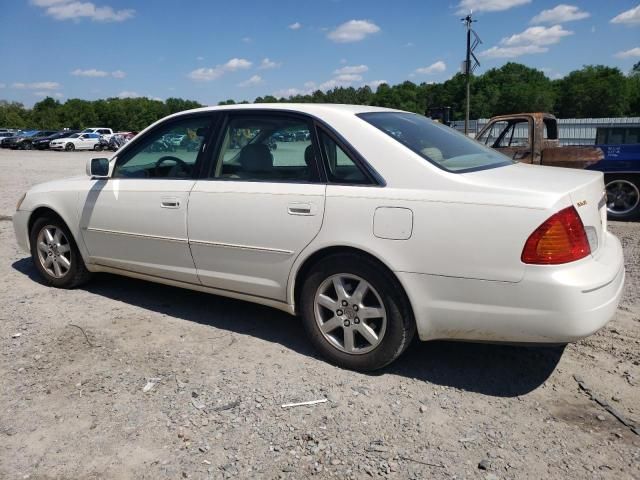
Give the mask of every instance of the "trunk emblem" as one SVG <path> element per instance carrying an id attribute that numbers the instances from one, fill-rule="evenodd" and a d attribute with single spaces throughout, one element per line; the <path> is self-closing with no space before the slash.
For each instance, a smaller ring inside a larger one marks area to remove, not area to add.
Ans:
<path id="1" fill-rule="evenodd" d="M 577 202 L 577 206 L 580 207 L 587 205 L 587 200 L 584 200 Z"/>

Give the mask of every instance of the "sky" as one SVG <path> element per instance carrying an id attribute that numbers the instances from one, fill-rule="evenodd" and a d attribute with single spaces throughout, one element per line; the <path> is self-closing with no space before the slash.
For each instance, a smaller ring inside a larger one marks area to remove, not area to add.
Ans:
<path id="1" fill-rule="evenodd" d="M 164 0 L 0 0 L 0 98 L 31 105 L 44 97 L 94 99 L 111 97 L 188 98 L 210 105 L 226 99 L 250 100 L 266 95 L 286 96 L 341 86 L 377 86 L 380 82 L 443 82 L 458 72 L 465 53 L 465 30 L 460 18 L 473 10 L 474 28 L 483 42 L 475 51 L 481 63 L 476 74 L 513 60 L 543 70 L 549 78 L 558 78 L 589 63 L 619 67 L 625 74 L 640 57 L 640 3 L 636 0 L 473 0 L 250 0 L 232 2 L 213 0 L 168 1 Z"/>

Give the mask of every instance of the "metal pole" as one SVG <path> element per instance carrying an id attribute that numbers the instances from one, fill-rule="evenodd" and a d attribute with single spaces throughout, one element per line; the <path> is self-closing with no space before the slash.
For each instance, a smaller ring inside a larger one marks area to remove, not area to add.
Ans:
<path id="1" fill-rule="evenodd" d="M 469 127 L 470 105 L 470 83 L 471 67 L 470 63 L 471 55 L 471 24 L 472 22 L 471 15 L 468 15 L 465 19 L 467 29 L 466 46 L 466 60 L 465 64 L 466 82 L 466 103 L 465 116 L 464 131 L 465 135 L 468 135 Z"/>

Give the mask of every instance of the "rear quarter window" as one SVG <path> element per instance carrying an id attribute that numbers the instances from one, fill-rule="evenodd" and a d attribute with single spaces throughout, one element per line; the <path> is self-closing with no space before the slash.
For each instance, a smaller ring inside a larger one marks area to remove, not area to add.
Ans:
<path id="1" fill-rule="evenodd" d="M 506 156 L 471 139 L 451 128 L 432 121 L 420 115 L 404 112 L 372 112 L 359 114 L 358 117 L 377 128 L 395 140 L 431 163 L 444 170 L 456 173 L 461 173 L 499 167 L 515 163 Z"/>

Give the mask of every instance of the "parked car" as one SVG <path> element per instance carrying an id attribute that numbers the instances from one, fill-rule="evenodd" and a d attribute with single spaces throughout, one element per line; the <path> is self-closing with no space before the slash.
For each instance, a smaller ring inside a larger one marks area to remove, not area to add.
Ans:
<path id="1" fill-rule="evenodd" d="M 544 113 L 525 113 L 494 117 L 478 134 L 476 138 L 479 142 L 496 149 L 516 160 L 526 163 L 603 171 L 607 195 L 607 210 L 610 219 L 628 220 L 640 218 L 640 144 L 638 144 L 638 129 L 628 128 L 628 140 L 635 140 L 636 144 L 618 144 L 618 140 L 627 139 L 627 129 L 612 133 L 599 129 L 596 141 L 599 145 L 593 146 L 561 146 L 559 141 L 557 121 L 553 115 Z"/>
<path id="2" fill-rule="evenodd" d="M 50 149 L 55 150 L 64 150 L 68 151 L 81 150 L 93 150 L 100 151 L 102 148 L 100 142 L 100 135 L 96 133 L 77 133 L 50 142 Z"/>
<path id="3" fill-rule="evenodd" d="M 0 132 L 0 148 L 5 139 L 16 136 L 16 133 L 7 131 L 3 132 Z"/>
<path id="4" fill-rule="evenodd" d="M 273 139 L 278 142 L 291 142 L 295 141 L 295 135 L 291 132 L 285 131 L 283 132 L 278 132 L 274 134 Z"/>
<path id="5" fill-rule="evenodd" d="M 99 135 L 99 136 L 103 136 L 106 140 L 110 140 L 111 136 L 114 134 L 113 130 L 109 128 L 99 127 L 89 127 L 81 131 L 81 133 L 95 133 Z"/>
<path id="6" fill-rule="evenodd" d="M 36 269 L 48 285 L 70 289 L 87 281 L 92 272 L 108 272 L 255 302 L 299 315 L 312 343 L 327 359 L 347 369 L 370 370 L 386 366 L 404 351 L 416 333 L 421 340 L 446 339 L 499 342 L 568 343 L 592 334 L 606 324 L 616 311 L 626 274 L 619 240 L 607 230 L 603 174 L 594 172 L 521 164 L 452 130 L 417 114 L 369 106 L 301 104 L 262 104 L 204 108 L 176 114 L 154 123 L 121 149 L 116 157 L 89 159 L 86 177 L 55 181 L 31 188 L 19 201 L 13 220 L 18 245 L 31 253 Z M 168 135 L 189 132 L 200 146 L 191 152 L 149 151 L 149 147 Z M 267 143 L 276 131 L 309 130 L 309 141 L 271 151 Z M 242 128 L 253 133 L 241 150 L 232 148 L 230 139 Z"/>
<path id="7" fill-rule="evenodd" d="M 3 140 L 2 148 L 8 148 L 15 149 L 26 140 L 39 134 L 39 130 L 28 130 L 30 131 L 25 131 L 13 136 L 7 138 Z"/>
<path id="8" fill-rule="evenodd" d="M 299 131 L 293 132 L 295 142 L 296 141 L 301 141 L 308 140 L 310 135 L 308 131 L 301 131 L 303 130 Z"/>
<path id="9" fill-rule="evenodd" d="M 56 132 L 48 136 L 36 138 L 32 139 L 32 144 L 33 148 L 41 150 L 48 149 L 51 141 L 60 139 L 68 137 L 78 132 L 78 130 L 67 130 L 63 131 Z"/>
<path id="10" fill-rule="evenodd" d="M 16 141 L 10 144 L 10 149 L 15 149 L 30 150 L 34 148 L 34 143 L 58 132 L 54 130 L 41 130 L 29 136 L 17 137 Z"/>

